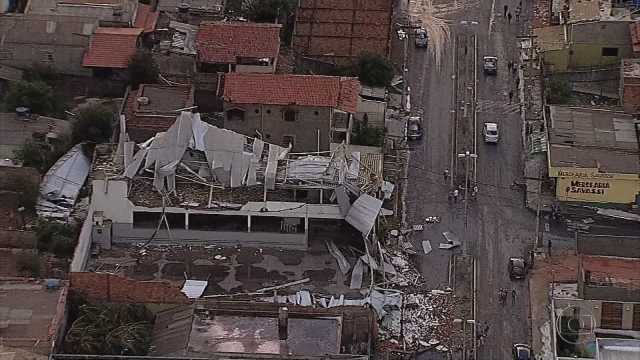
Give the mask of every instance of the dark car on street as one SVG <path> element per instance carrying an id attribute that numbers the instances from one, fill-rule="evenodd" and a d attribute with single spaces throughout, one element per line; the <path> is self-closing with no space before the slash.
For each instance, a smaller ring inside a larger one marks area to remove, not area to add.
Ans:
<path id="1" fill-rule="evenodd" d="M 407 121 L 407 139 L 413 141 L 422 139 L 423 134 L 422 119 L 419 117 L 410 117 Z"/>
<path id="2" fill-rule="evenodd" d="M 513 360 L 529 360 L 533 359 L 532 354 L 531 348 L 527 345 L 525 344 L 514 344 L 512 354 L 513 352 Z"/>
<path id="3" fill-rule="evenodd" d="M 509 275 L 511 279 L 524 279 L 526 274 L 527 266 L 526 261 L 521 257 L 510 257 L 509 260 L 508 269 Z"/>

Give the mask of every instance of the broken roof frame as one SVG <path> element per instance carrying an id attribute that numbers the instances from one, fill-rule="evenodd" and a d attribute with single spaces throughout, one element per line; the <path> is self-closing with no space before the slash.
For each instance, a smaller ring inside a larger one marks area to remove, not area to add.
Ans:
<path id="1" fill-rule="evenodd" d="M 175 123 L 165 132 L 159 132 L 152 138 L 139 145 L 138 153 L 133 154 L 134 143 L 125 140 L 127 135 L 122 136 L 118 147 L 117 158 L 124 167 L 120 177 L 131 179 L 136 178 L 152 180 L 156 190 L 162 193 L 176 193 L 176 179 L 192 182 L 213 188 L 224 189 L 263 184 L 265 188 L 265 199 L 268 191 L 277 187 L 283 189 L 308 189 L 331 190 L 343 186 L 351 193 L 357 196 L 376 187 L 382 183 L 364 163 L 360 162 L 359 153 L 348 153 L 346 145 L 342 144 L 333 151 L 302 153 L 290 153 L 289 149 L 205 123 L 200 118 L 200 114 L 183 111 L 178 116 Z M 209 206 L 213 202 L 210 197 Z"/>

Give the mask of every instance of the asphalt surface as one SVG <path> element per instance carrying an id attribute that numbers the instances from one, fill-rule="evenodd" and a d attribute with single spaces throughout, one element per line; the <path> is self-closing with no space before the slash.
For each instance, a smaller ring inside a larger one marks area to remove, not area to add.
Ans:
<path id="1" fill-rule="evenodd" d="M 512 25 L 502 16 L 505 3 L 513 13 L 518 5 L 518 0 L 469 2 L 457 0 L 458 11 L 442 12 L 451 25 L 451 35 L 444 47 L 441 67 L 434 66 L 433 55 L 427 51 L 409 46 L 408 64 L 411 93 L 412 113 L 424 112 L 424 134 L 423 140 L 411 144 L 408 175 L 407 220 L 410 224 L 422 223 L 427 216 L 441 216 L 441 223 L 430 225 L 415 237 L 417 248 L 421 249 L 420 241 L 429 240 L 434 250 L 430 254 L 418 256 L 419 266 L 429 287 L 438 288 L 451 285 L 451 254 L 473 254 L 476 264 L 477 331 L 479 336 L 487 329 L 486 335 L 478 343 L 477 359 L 510 359 L 512 343 L 530 343 L 529 295 L 526 281 L 510 281 L 507 270 L 508 257 L 527 256 L 532 247 L 536 224 L 535 214 L 524 209 L 524 193 L 511 187 L 512 181 L 522 179 L 523 165 L 522 122 L 519 110 L 515 76 L 507 68 L 507 61 L 516 61 L 518 52 L 516 38 L 522 31 L 524 18 L 531 13 L 528 2 L 524 1 L 520 24 L 515 24 L 515 12 Z M 478 154 L 477 163 L 469 162 L 469 177 L 476 180 L 478 194 L 476 199 L 469 200 L 465 217 L 464 189 L 456 202 L 448 198 L 452 184 L 465 186 L 465 161 L 455 155 L 465 151 Z M 481 135 L 482 122 L 495 122 L 499 124 L 500 140 L 497 145 L 485 144 Z M 489 77 L 482 74 L 481 61 L 483 55 L 497 56 L 500 62 L 497 76 Z M 452 251 L 437 249 L 445 231 L 453 232 L 462 242 L 462 246 Z M 499 288 L 509 289 L 509 295 L 505 304 L 498 303 Z M 433 5 L 443 9 L 454 1 L 434 0 Z M 446 180 L 442 174 L 448 168 L 452 176 Z M 477 73 L 477 93 L 474 97 L 474 79 Z M 474 126 L 474 107 L 477 112 L 477 126 Z M 511 105 L 508 94 L 511 90 L 514 94 Z M 510 294 L 512 289 L 516 290 L 515 302 Z M 474 51 L 477 33 L 477 53 Z"/>

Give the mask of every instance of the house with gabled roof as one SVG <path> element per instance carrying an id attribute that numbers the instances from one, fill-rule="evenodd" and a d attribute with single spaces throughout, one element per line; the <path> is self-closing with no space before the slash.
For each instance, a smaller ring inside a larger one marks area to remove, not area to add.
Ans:
<path id="1" fill-rule="evenodd" d="M 294 151 L 328 151 L 331 143 L 349 142 L 353 121 L 353 114 L 357 112 L 360 83 L 356 78 L 312 75 L 296 75 L 233 73 L 225 75 L 223 90 L 224 127 L 246 135 L 261 134 L 265 140 L 285 146 L 292 145 Z"/>
<path id="2" fill-rule="evenodd" d="M 277 24 L 234 22 L 214 22 L 201 24 L 196 38 L 197 57 L 201 72 L 245 72 L 274 73 L 279 52 L 280 42 L 279 36 L 281 25 Z"/>
<path id="3" fill-rule="evenodd" d="M 144 30 L 141 28 L 122 28 L 98 27 L 93 34 L 88 47 L 84 55 L 82 64 L 84 67 L 93 69 L 95 74 L 96 71 L 101 72 L 126 69 L 130 58 L 136 53 L 140 41 L 140 37 Z"/>

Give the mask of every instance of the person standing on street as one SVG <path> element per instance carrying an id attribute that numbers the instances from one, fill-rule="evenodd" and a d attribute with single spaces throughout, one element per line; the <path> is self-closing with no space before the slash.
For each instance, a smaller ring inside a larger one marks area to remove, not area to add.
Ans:
<path id="1" fill-rule="evenodd" d="M 515 304 L 516 300 L 516 290 L 514 289 L 513 288 L 511 292 L 512 294 L 512 304 Z"/>
<path id="2" fill-rule="evenodd" d="M 509 97 L 509 104 L 511 104 L 513 99 L 514 94 L 512 90 L 510 90 L 508 95 Z"/>
<path id="3" fill-rule="evenodd" d="M 507 15 L 509 25 L 510 23 L 511 25 L 512 16 L 513 15 L 509 12 Z"/>
<path id="4" fill-rule="evenodd" d="M 458 188 L 457 190 L 456 188 L 453 192 L 454 203 L 455 202 L 457 203 L 458 198 L 459 194 Z"/>
<path id="5" fill-rule="evenodd" d="M 449 174 L 449 170 L 447 169 L 445 169 L 443 173 L 443 177 L 445 182 L 448 180 Z"/>
<path id="6" fill-rule="evenodd" d="M 505 4 L 504 6 L 504 10 L 503 17 L 507 18 L 506 17 L 508 12 L 508 5 Z"/>

